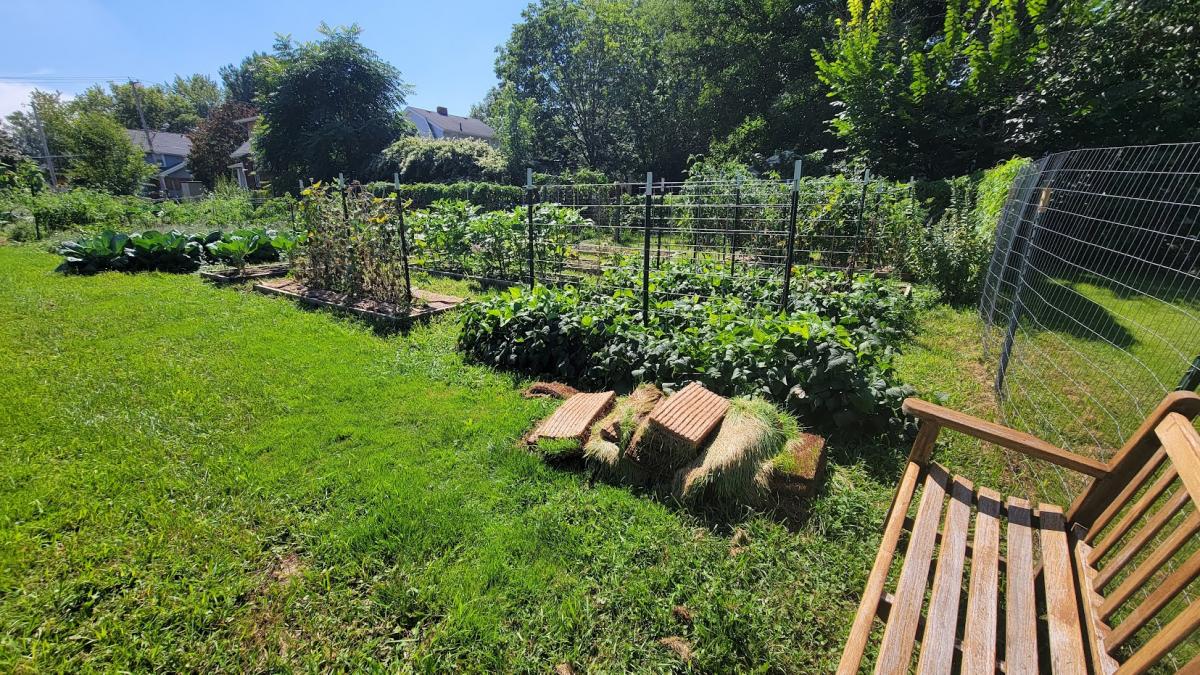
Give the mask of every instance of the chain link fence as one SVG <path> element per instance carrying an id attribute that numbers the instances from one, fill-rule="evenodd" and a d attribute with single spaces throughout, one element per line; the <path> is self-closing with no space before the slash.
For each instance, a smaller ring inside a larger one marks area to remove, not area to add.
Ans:
<path id="1" fill-rule="evenodd" d="M 1173 388 L 1195 389 L 1200 380 L 1200 142 L 1151 146 L 1087 149 L 1049 155 L 1023 169 L 1013 183 L 999 223 L 979 307 L 983 322 L 984 355 L 995 368 L 995 388 L 1006 423 L 1072 450 L 1107 460 L 1147 414 Z"/>

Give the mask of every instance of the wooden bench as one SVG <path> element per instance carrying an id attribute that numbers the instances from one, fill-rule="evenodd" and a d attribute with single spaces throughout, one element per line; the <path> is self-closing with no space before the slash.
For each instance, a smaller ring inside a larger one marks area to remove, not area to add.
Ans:
<path id="1" fill-rule="evenodd" d="M 1186 589 L 1200 574 L 1200 515 L 1194 503 L 1200 492 L 1200 436 L 1191 422 L 1200 412 L 1200 397 L 1190 392 L 1175 392 L 1166 397 L 1108 463 L 1066 452 L 1036 437 L 915 399 L 905 401 L 904 411 L 920 419 L 920 427 L 886 521 L 881 543 L 839 665 L 838 673 L 859 673 L 869 643 L 878 647 L 875 673 L 950 673 L 1141 673 L 1149 670 L 1200 673 L 1196 628 L 1200 627 L 1200 606 Z M 931 461 L 935 442 L 944 427 L 1092 477 L 1069 509 L 1007 496 L 958 476 Z M 894 584 L 888 580 L 902 538 L 908 542 Z M 875 618 L 882 619 L 882 632 L 875 632 Z"/>

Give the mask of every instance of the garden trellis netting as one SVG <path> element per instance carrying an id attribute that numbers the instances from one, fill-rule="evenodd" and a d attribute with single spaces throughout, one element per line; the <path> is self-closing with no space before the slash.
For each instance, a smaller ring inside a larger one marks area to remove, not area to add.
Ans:
<path id="1" fill-rule="evenodd" d="M 998 225 L 992 258 L 985 279 L 979 309 L 984 321 L 983 344 L 995 372 L 995 387 L 1006 422 L 1068 449 L 1107 459 L 1135 430 L 1139 421 L 1173 388 L 1196 389 L 1200 377 L 1200 142 L 1149 146 L 1088 149 L 1049 155 L 1023 169 L 1012 185 Z"/>
<path id="2" fill-rule="evenodd" d="M 854 177 L 834 176 L 789 181 L 754 179 L 656 181 L 649 173 L 645 182 L 527 186 L 526 204 L 510 211 L 485 213 L 464 203 L 414 213 L 409 220 L 412 240 L 412 269 L 509 283 L 558 285 L 583 283 L 600 294 L 624 291 L 640 295 L 644 314 L 674 297 L 650 284 L 650 274 L 673 261 L 693 260 L 705 268 L 705 285 L 712 293 L 747 279 L 772 277 L 778 293 L 761 299 L 782 308 L 787 303 L 791 270 L 799 265 L 849 272 L 895 272 L 902 268 L 916 204 L 912 185 L 873 179 L 866 173 Z"/>

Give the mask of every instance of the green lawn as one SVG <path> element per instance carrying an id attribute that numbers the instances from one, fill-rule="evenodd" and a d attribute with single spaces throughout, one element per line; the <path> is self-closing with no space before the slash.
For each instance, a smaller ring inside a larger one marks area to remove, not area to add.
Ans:
<path id="1" fill-rule="evenodd" d="M 0 670 L 252 670 L 348 668 L 546 672 L 563 661 L 588 672 L 687 669 L 659 639 L 677 635 L 690 643 L 696 671 L 829 672 L 834 666 L 865 579 L 905 448 L 833 444 L 831 478 L 807 522 L 789 527 L 761 514 L 711 522 L 646 494 L 588 481 L 584 472 L 549 467 L 516 445 L 521 433 L 554 405 L 520 397 L 521 381 L 461 362 L 450 317 L 401 335 L 382 336 L 348 320 L 233 288 L 213 288 L 193 276 L 106 274 L 89 278 L 55 275 L 56 258 L 32 246 L 0 247 L 0 448 Z M 974 313 L 940 308 L 924 315 L 921 335 L 899 363 L 902 376 L 948 404 L 990 417 Z M 938 458 L 1001 483 L 1008 479 L 1001 456 L 952 439 Z M 748 532 L 748 544 L 734 548 L 732 532 Z M 691 625 L 672 614 L 678 604 L 689 609 Z"/>

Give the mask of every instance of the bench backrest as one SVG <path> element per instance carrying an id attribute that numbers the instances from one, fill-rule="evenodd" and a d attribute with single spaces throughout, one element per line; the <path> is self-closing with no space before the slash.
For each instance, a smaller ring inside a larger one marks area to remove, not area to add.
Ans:
<path id="1" fill-rule="evenodd" d="M 1200 495 L 1200 437 L 1192 421 L 1200 412 L 1200 397 L 1190 392 L 1175 392 L 1164 401 L 1113 459 L 1109 474 L 1095 481 L 1076 501 L 1067 517 L 1081 541 L 1075 553 L 1089 564 L 1090 584 L 1080 590 L 1085 610 L 1093 614 L 1093 665 L 1099 672 L 1143 672 L 1158 665 L 1200 672 L 1200 647 L 1194 634 L 1200 626 L 1200 597 L 1193 583 L 1200 575 L 1200 513 L 1195 506 Z"/>

